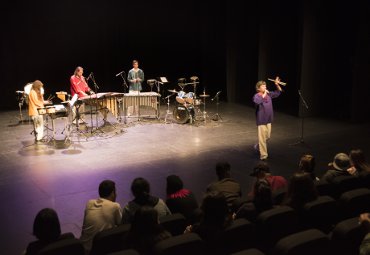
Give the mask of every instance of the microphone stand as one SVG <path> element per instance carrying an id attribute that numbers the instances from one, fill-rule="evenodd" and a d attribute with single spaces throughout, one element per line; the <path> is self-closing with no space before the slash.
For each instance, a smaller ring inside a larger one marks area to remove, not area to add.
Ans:
<path id="1" fill-rule="evenodd" d="M 222 119 L 220 115 L 219 114 L 219 94 L 222 92 L 221 91 L 217 92 L 217 93 L 213 99 L 211 99 L 212 102 L 215 98 L 216 100 L 216 113 L 212 118 L 213 121 L 216 121 L 221 120 L 222 122 Z"/>
<path id="2" fill-rule="evenodd" d="M 121 124 L 122 119 L 121 116 L 122 114 L 120 109 L 120 105 L 122 105 L 122 112 L 124 112 L 124 94 L 127 93 L 128 86 L 126 82 L 126 80 L 123 75 L 124 73 L 124 71 L 120 72 L 119 76 L 121 77 L 123 81 L 121 85 L 122 85 L 123 89 L 123 95 L 121 100 L 121 104 L 119 100 L 119 108 L 118 106 L 119 114 L 119 118 L 118 120 Z M 125 124 L 126 124 L 126 119 L 124 120 Z"/>
<path id="3" fill-rule="evenodd" d="M 155 84 L 156 84 L 158 96 L 157 94 L 157 118 L 159 121 L 160 117 L 160 96 L 161 98 L 160 91 L 160 84 L 161 84 L 160 82 L 156 80 Z"/>
<path id="4" fill-rule="evenodd" d="M 99 87 L 96 82 L 93 74 L 91 74 L 91 80 L 93 81 L 95 92 L 94 90 L 95 96 L 95 116 L 96 126 L 96 130 L 98 130 L 104 133 L 103 131 L 99 129 L 98 116 L 98 95 L 97 90 L 98 92 Z M 91 112 L 91 124 L 92 122 L 92 110 Z M 91 133 L 93 133 L 93 123 L 92 126 Z M 92 97 L 91 93 L 90 96 L 91 97 Z"/>
<path id="5" fill-rule="evenodd" d="M 302 113 L 301 122 L 301 135 L 299 141 L 295 143 L 289 145 L 295 145 L 304 144 L 308 145 L 304 142 L 304 113 Z M 298 90 L 299 97 L 303 107 L 307 110 L 309 109 L 309 107 L 304 98 L 300 90 Z"/>

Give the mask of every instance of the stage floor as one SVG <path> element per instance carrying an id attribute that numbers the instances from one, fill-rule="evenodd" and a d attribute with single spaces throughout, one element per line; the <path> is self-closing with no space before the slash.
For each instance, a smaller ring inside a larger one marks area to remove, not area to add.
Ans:
<path id="1" fill-rule="evenodd" d="M 232 167 L 232 176 L 242 184 L 243 196 L 247 194 L 253 180 L 249 175 L 253 166 L 258 160 L 258 156 L 253 149 L 257 136 L 257 129 L 255 123 L 254 109 L 246 106 L 225 103 L 221 103 L 219 111 L 222 120 L 214 121 L 208 118 L 206 122 L 200 121 L 190 124 L 163 123 L 167 106 L 161 106 L 161 119 L 128 119 L 126 123 L 119 123 L 110 115 L 110 124 L 98 128 L 77 130 L 74 126 L 70 138 L 71 142 L 64 143 L 65 134 L 61 134 L 64 122 L 58 119 L 56 141 L 45 145 L 33 145 L 32 123 L 18 123 L 19 111 L 0 112 L 0 135 L 1 143 L 0 194 L 3 204 L 0 214 L 0 223 L 4 235 L 0 239 L 0 247 L 8 254 L 20 254 L 29 242 L 35 239 L 32 235 L 32 225 L 36 212 L 45 207 L 52 207 L 58 212 L 63 232 L 73 232 L 77 238 L 80 234 L 85 204 L 90 199 L 98 197 L 98 184 L 105 179 L 111 179 L 116 182 L 118 201 L 122 206 L 132 199 L 130 184 L 135 177 L 144 177 L 150 181 L 152 194 L 165 198 L 165 179 L 167 175 L 176 174 L 182 178 L 186 187 L 192 190 L 200 201 L 208 184 L 216 179 L 214 167 L 219 160 L 228 160 Z M 369 124 L 359 124 L 314 118 L 305 118 L 304 129 L 304 144 L 290 145 L 300 140 L 302 119 L 276 112 L 272 130 L 272 137 L 269 143 L 269 161 L 272 173 L 288 177 L 296 169 L 300 156 L 305 153 L 311 153 L 317 157 L 317 175 L 321 176 L 329 162 L 337 152 L 347 152 L 353 148 L 362 148 L 369 158 L 370 149 Z M 215 105 L 210 104 L 207 109 L 209 117 L 215 115 Z M 91 118 L 87 115 L 85 119 L 90 126 Z M 97 120 L 93 114 L 93 121 Z"/>

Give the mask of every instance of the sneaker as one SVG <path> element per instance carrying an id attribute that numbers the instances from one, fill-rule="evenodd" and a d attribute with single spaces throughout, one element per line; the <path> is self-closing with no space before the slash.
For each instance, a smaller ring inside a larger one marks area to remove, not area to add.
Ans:
<path id="1" fill-rule="evenodd" d="M 259 152 L 259 144 L 254 144 L 254 146 L 253 147 L 256 152 Z"/>

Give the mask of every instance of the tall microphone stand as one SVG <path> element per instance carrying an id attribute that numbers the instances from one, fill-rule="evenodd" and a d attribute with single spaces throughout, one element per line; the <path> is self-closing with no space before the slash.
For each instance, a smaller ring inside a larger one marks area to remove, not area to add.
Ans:
<path id="1" fill-rule="evenodd" d="M 91 76 L 91 80 L 92 80 L 94 85 L 95 101 L 95 116 L 96 126 L 96 130 L 98 130 L 104 133 L 103 131 L 99 129 L 98 116 L 98 95 L 97 90 L 98 92 L 99 87 L 96 82 L 94 76 L 92 72 Z M 91 124 L 92 122 L 92 111 L 90 111 L 91 113 Z M 93 123 L 92 126 L 91 133 L 93 133 Z M 90 96 L 91 97 L 92 97 L 91 93 Z"/>
<path id="2" fill-rule="evenodd" d="M 126 84 L 126 80 L 123 75 L 126 72 L 122 71 L 119 74 L 119 75 L 122 79 L 123 81 L 121 85 L 122 85 L 123 89 L 123 95 L 121 101 L 117 101 L 119 102 L 119 108 L 118 106 L 119 114 L 119 118 L 118 120 L 121 124 L 122 119 L 121 115 L 122 115 L 123 112 L 124 114 L 124 94 L 127 93 L 128 87 L 127 82 Z M 120 107 L 122 104 L 122 111 L 121 113 Z M 126 124 L 126 119 L 125 117 L 124 123 Z"/>
<path id="3" fill-rule="evenodd" d="M 307 144 L 304 141 L 304 113 L 302 113 L 301 122 L 301 135 L 299 141 L 295 143 L 289 145 L 294 145 Z M 309 109 L 309 107 L 304 98 L 300 90 L 298 90 L 299 98 L 300 96 L 300 101 L 303 107 L 307 110 Z"/>
<path id="4" fill-rule="evenodd" d="M 212 118 L 213 121 L 216 121 L 221 120 L 222 122 L 222 119 L 220 115 L 219 114 L 219 94 L 222 92 L 221 91 L 217 92 L 217 93 L 213 99 L 210 100 L 212 101 L 216 99 L 216 113 Z"/>

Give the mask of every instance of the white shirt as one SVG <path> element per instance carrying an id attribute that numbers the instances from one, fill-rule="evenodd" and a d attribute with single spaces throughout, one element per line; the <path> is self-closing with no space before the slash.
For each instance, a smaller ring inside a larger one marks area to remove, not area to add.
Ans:
<path id="1" fill-rule="evenodd" d="M 92 246 L 92 242 L 95 235 L 99 232 L 103 230 L 111 228 L 117 226 L 121 223 L 122 217 L 122 209 L 119 203 L 113 202 L 109 200 L 102 198 L 97 199 L 89 200 L 86 205 L 83 224 L 82 231 L 80 239 L 85 247 L 85 250 L 90 251 Z"/>

